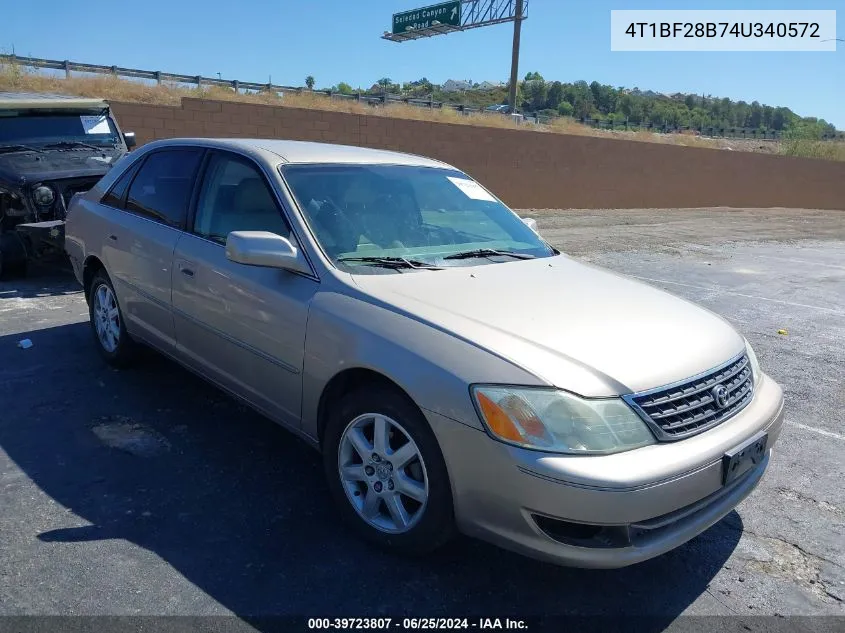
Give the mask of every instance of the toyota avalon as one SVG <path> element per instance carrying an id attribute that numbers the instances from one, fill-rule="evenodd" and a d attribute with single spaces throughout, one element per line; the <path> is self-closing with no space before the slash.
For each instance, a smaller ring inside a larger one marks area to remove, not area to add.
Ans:
<path id="1" fill-rule="evenodd" d="M 348 525 L 362 536 L 396 553 L 429 553 L 459 531 L 543 560 L 583 567 L 621 567 L 654 557 L 688 541 L 724 517 L 759 484 L 782 426 L 783 391 L 760 367 L 750 343 L 720 316 L 656 288 L 576 260 L 559 251 L 480 183 L 451 165 L 417 156 L 363 148 L 274 140 L 176 139 L 151 143 L 121 159 L 91 191 L 75 198 L 68 212 L 65 245 L 88 303 L 94 343 L 108 363 L 124 367 L 141 344 L 154 348 L 299 435 L 321 452 L 332 497 Z"/>

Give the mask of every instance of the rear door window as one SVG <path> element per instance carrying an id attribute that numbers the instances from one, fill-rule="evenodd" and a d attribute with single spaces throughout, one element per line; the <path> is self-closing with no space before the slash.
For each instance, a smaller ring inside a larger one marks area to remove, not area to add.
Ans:
<path id="1" fill-rule="evenodd" d="M 173 227 L 180 228 L 184 226 L 191 194 L 202 154 L 200 149 L 180 149 L 155 152 L 148 157 L 130 186 L 126 203 L 126 210 Z"/>

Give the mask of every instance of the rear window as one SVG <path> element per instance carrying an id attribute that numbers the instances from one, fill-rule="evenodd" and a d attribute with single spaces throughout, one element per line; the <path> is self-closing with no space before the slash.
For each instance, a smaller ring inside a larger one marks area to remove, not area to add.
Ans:
<path id="1" fill-rule="evenodd" d="M 123 208 L 123 201 L 132 178 L 138 170 L 138 163 L 135 163 L 121 175 L 110 190 L 105 195 L 101 200 L 101 204 L 117 208 Z"/>
<path id="2" fill-rule="evenodd" d="M 126 204 L 126 210 L 171 226 L 180 228 L 184 226 L 190 197 L 202 153 L 199 149 L 180 149 L 155 152 L 147 158 L 130 186 Z"/>

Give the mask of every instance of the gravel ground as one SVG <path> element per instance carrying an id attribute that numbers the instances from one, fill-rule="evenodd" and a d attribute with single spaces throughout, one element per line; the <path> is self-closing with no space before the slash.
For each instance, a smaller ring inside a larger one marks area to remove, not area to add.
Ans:
<path id="1" fill-rule="evenodd" d="M 725 615 L 728 619 L 708 621 L 707 629 L 766 630 L 788 622 L 788 630 L 845 627 L 845 433 L 841 413 L 845 406 L 845 215 L 821 211 L 707 209 L 703 210 L 529 211 L 549 241 L 573 256 L 623 272 L 693 300 L 724 315 L 751 339 L 765 369 L 785 387 L 787 420 L 770 469 L 758 490 L 726 519 L 678 550 L 646 563 L 618 571 L 584 571 L 541 564 L 465 538 L 426 560 L 398 560 L 371 549 L 340 528 L 329 500 L 318 458 L 302 442 L 168 361 L 151 353 L 137 369 L 119 372 L 106 368 L 93 350 L 84 300 L 69 273 L 39 268 L 27 279 L 0 283 L 0 615 L 218 615 L 518 616 L 595 615 L 652 616 L 646 629 L 661 631 L 684 615 Z M 759 616 L 840 616 L 816 620 Z M 24 337 L 34 342 L 30 350 L 17 347 Z"/>

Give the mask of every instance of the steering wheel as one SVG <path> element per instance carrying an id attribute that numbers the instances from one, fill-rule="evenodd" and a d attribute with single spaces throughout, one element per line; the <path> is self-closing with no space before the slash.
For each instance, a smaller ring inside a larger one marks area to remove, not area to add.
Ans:
<path id="1" fill-rule="evenodd" d="M 326 195 L 323 200 L 319 211 L 314 218 L 329 232 L 341 252 L 347 252 L 354 251 L 357 246 L 361 232 L 336 202 Z"/>

